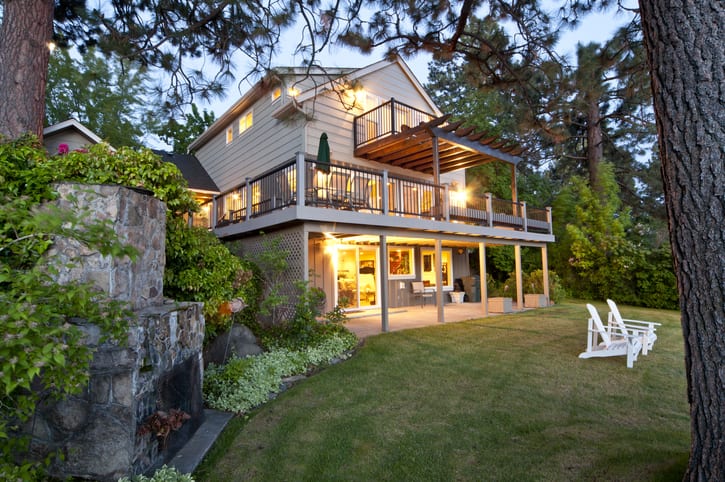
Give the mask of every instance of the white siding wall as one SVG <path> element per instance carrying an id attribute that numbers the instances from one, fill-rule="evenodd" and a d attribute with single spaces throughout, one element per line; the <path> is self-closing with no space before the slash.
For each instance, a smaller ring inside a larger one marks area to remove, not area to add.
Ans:
<path id="1" fill-rule="evenodd" d="M 291 120 L 281 121 L 272 117 L 272 112 L 280 106 L 282 99 L 271 103 L 271 93 L 262 97 L 253 107 L 253 126 L 240 135 L 238 129 L 239 116 L 230 123 L 233 130 L 233 142 L 226 144 L 226 128 L 196 152 L 200 161 L 222 192 L 243 183 L 246 177 L 254 177 L 288 160 L 292 160 L 296 152 L 304 149 L 304 120 Z"/>
<path id="2" fill-rule="evenodd" d="M 296 152 L 301 151 L 313 156 L 317 154 L 320 136 L 323 132 L 327 132 L 333 161 L 355 165 L 376 170 L 388 169 L 391 173 L 430 180 L 432 176 L 376 163 L 354 157 L 353 121 L 355 116 L 372 109 L 375 105 L 364 105 L 360 108 L 346 110 L 337 93 L 327 92 L 304 102 L 303 110 L 311 120 L 307 121 L 299 114 L 294 114 L 281 121 L 271 116 L 287 99 L 287 93 L 283 92 L 282 98 L 272 104 L 270 94 L 263 95 L 254 106 L 254 125 L 242 134 L 238 133 L 238 116 L 232 122 L 234 138 L 230 145 L 226 143 L 225 129 L 197 151 L 197 156 L 222 192 L 243 183 L 246 177 L 254 177 L 294 157 Z M 378 98 L 382 103 L 394 98 L 398 101 L 427 112 L 433 112 L 431 108 L 399 65 L 393 63 L 360 78 L 359 82 L 368 98 Z M 455 180 L 464 185 L 463 174 L 453 173 L 442 178 L 442 183 Z M 297 86 L 302 91 L 314 86 L 314 80 L 307 79 Z M 328 78 L 316 77 L 317 84 L 322 86 Z M 288 78 L 284 80 L 288 87 L 294 82 Z"/>

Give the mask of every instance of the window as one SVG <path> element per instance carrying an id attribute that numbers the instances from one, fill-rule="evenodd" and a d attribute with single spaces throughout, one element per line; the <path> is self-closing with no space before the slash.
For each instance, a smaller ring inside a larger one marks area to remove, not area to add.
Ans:
<path id="1" fill-rule="evenodd" d="M 271 96 L 271 101 L 274 102 L 281 98 L 281 91 L 282 93 L 281 87 L 277 87 L 273 89 Z"/>
<path id="2" fill-rule="evenodd" d="M 422 249 L 421 252 L 422 276 L 421 275 L 422 280 L 426 286 L 436 286 L 435 265 L 435 251 L 432 249 Z M 451 265 L 452 253 L 451 249 L 442 249 L 441 253 L 442 257 L 441 269 L 442 279 L 443 288 L 452 288 L 452 278 Z"/>
<path id="3" fill-rule="evenodd" d="M 413 279 L 415 276 L 415 268 L 413 260 L 413 248 L 407 247 L 390 247 L 388 250 L 388 261 L 389 279 Z"/>
<path id="4" fill-rule="evenodd" d="M 230 144 L 233 140 L 233 129 L 232 127 L 228 127 L 226 131 L 226 144 Z"/>
<path id="5" fill-rule="evenodd" d="M 252 127 L 253 123 L 253 112 L 250 110 L 241 116 L 239 120 L 239 134 L 243 133 L 247 130 Z"/>

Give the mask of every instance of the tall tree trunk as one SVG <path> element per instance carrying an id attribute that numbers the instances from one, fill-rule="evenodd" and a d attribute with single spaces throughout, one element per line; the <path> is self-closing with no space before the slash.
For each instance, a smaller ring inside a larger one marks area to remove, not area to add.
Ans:
<path id="1" fill-rule="evenodd" d="M 680 297 L 691 420 L 691 451 L 686 480 L 725 480 L 725 127 L 725 51 L 723 44 L 725 29 L 725 2 L 710 0 L 640 0 L 644 35 L 651 75 L 667 210 Z"/>
<path id="2" fill-rule="evenodd" d="M 0 29 L 0 135 L 13 138 L 29 132 L 41 137 L 43 128 L 46 84 L 49 56 L 48 44 L 52 37 L 54 6 L 54 0 L 4 0 L 2 22 Z"/>
<path id="3" fill-rule="evenodd" d="M 598 174 L 598 170 L 603 158 L 603 138 L 601 122 L 600 108 L 598 99 L 592 96 L 587 96 L 587 156 L 590 185 L 595 192 L 601 195 L 602 191 L 599 181 Z"/>

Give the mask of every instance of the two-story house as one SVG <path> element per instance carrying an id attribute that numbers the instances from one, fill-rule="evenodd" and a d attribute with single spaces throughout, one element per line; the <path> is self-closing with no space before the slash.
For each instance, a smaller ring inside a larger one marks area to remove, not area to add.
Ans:
<path id="1" fill-rule="evenodd" d="M 360 69 L 282 68 L 256 84 L 205 132 L 189 146 L 220 190 L 211 207 L 211 226 L 220 238 L 240 240 L 248 254 L 262 250 L 265 236 L 280 236 L 282 248 L 290 253 L 289 280 L 305 280 L 326 292 L 328 309 L 340 302 L 350 309 L 379 308 L 382 313 L 383 331 L 388 329 L 388 309 L 420 303 L 415 287 L 420 287 L 436 301 L 439 322 L 444 320 L 449 293 L 474 275 L 486 280 L 485 247 L 513 244 L 516 254 L 518 300 L 522 300 L 521 247 L 541 249 L 544 274 L 547 269 L 547 243 L 554 242 L 550 210 L 532 207 L 517 200 L 515 169 L 521 149 L 457 123 L 449 123 L 402 60 L 381 61 Z M 511 199 L 496 199 L 489 195 L 475 198 L 466 191 L 465 168 L 496 161 L 511 166 Z M 481 303 L 481 315 L 487 314 L 486 283 L 480 283 L 480 293 L 468 298 Z M 478 251 L 480 271 L 471 274 L 468 257 Z"/>

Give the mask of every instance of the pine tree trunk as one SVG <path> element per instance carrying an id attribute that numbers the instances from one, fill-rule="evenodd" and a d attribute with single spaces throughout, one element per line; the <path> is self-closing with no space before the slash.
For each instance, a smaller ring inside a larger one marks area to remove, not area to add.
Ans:
<path id="1" fill-rule="evenodd" d="M 2 22 L 0 26 L 0 136 L 15 138 L 29 132 L 41 137 L 43 128 L 46 84 L 49 56 L 48 42 L 52 39 L 54 0 L 4 0 Z"/>
<path id="2" fill-rule="evenodd" d="M 691 421 L 691 453 L 685 480 L 725 480 L 725 105 L 725 49 L 722 44 L 725 33 L 725 2 L 710 0 L 640 0 L 644 35 L 651 75 L 667 210 L 681 305 Z"/>
<path id="3" fill-rule="evenodd" d="M 603 158 L 603 139 L 599 101 L 595 98 L 587 96 L 587 155 L 590 184 L 593 190 L 601 195 L 602 190 L 599 182 L 598 173 L 599 166 Z"/>

